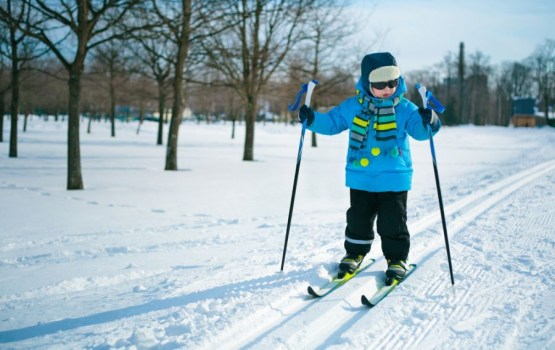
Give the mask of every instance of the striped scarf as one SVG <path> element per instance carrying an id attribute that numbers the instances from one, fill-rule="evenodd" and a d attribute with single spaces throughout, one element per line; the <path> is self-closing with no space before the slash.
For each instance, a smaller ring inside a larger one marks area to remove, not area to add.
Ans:
<path id="1" fill-rule="evenodd" d="M 358 101 L 362 106 L 362 114 L 355 116 L 351 127 L 349 147 L 354 150 L 365 148 L 368 136 L 368 130 L 371 120 L 373 121 L 373 128 L 375 132 L 375 137 L 376 141 L 387 141 L 396 138 L 397 128 L 394 106 L 399 103 L 400 98 L 396 97 L 392 100 L 373 99 L 364 94 L 359 90 L 357 90 Z"/>

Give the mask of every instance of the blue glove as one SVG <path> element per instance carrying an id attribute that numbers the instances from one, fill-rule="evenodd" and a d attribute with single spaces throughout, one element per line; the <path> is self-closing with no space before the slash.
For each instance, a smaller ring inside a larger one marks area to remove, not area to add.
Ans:
<path id="1" fill-rule="evenodd" d="M 302 105 L 299 111 L 298 118 L 299 122 L 302 123 L 306 120 L 307 122 L 307 126 L 310 126 L 313 122 L 315 117 L 314 114 L 313 110 L 305 105 Z"/>
<path id="2" fill-rule="evenodd" d="M 427 125 L 431 125 L 433 131 L 437 130 L 439 126 L 439 119 L 437 115 L 433 110 L 426 108 L 419 107 L 418 112 L 421 116 L 424 127 L 427 128 Z"/>

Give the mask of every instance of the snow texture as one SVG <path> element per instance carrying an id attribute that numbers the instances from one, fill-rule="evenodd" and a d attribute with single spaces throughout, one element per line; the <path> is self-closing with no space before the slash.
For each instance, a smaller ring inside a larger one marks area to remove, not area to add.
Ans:
<path id="1" fill-rule="evenodd" d="M 468 126 L 444 127 L 434 139 L 447 219 L 456 286 L 450 282 L 430 152 L 429 142 L 411 141 L 415 171 L 413 189 L 409 194 L 409 227 L 412 237 L 410 260 L 420 267 L 373 310 L 360 305 L 360 295 L 373 293 L 382 282 L 386 265 L 377 239 L 369 256 L 378 261 L 338 291 L 316 301 L 306 294 L 307 285 L 320 285 L 330 279 L 341 257 L 349 189 L 344 187 L 344 161 L 349 135 L 319 136 L 317 149 L 305 143 L 284 272 L 279 272 L 300 132 L 300 126 L 257 125 L 254 162 L 241 161 L 245 127 L 240 125 L 235 139 L 231 139 L 231 124 L 182 124 L 179 142 L 179 171 L 163 171 L 166 146 L 155 146 L 156 124 L 147 122 L 138 136 L 135 123 L 117 124 L 117 138 L 109 137 L 109 124 L 93 124 L 93 133 L 88 135 L 82 122 L 81 149 L 85 191 L 66 191 L 66 124 L 33 118 L 19 137 L 18 158 L 8 158 L 8 141 L 0 145 L 0 348 L 5 349 L 505 349 L 555 349 L 555 274 L 551 268 L 555 263 L 555 128 L 525 129 Z"/>

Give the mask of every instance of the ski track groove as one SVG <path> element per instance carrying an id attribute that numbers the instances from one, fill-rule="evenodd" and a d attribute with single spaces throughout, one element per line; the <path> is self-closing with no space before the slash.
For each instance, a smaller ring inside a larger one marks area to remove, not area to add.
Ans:
<path id="1" fill-rule="evenodd" d="M 495 317 L 489 310 L 498 310 L 497 314 L 501 314 L 506 313 L 506 307 L 514 308 L 514 306 L 505 304 L 501 301 L 487 296 L 495 295 L 498 290 L 502 292 L 506 289 L 518 282 L 516 278 L 505 280 L 477 293 L 472 290 L 472 286 L 487 283 L 488 278 L 487 274 L 480 275 L 481 272 L 491 270 L 488 266 L 472 271 L 472 266 L 468 264 L 458 267 L 458 273 L 462 278 L 462 285 L 468 284 L 467 281 L 472 281 L 471 285 L 464 289 L 465 292 L 457 303 L 458 306 L 450 309 L 446 308 L 441 312 L 437 312 L 440 305 L 438 302 L 433 307 L 422 310 L 426 313 L 438 315 L 442 315 L 441 320 L 445 322 L 450 319 L 468 320 L 475 319 L 485 322 L 491 318 L 496 321 Z M 524 317 L 521 310 L 514 318 L 510 325 L 501 325 L 509 328 L 510 337 L 506 339 L 497 339 L 497 327 L 481 327 L 479 339 L 491 339 L 495 342 L 490 346 L 515 347 L 514 341 L 518 338 L 519 331 L 518 328 L 518 321 Z M 551 227 L 545 226 L 545 217 L 541 216 L 537 219 L 529 219 L 531 216 L 530 210 L 526 206 L 517 205 L 518 208 L 526 208 L 519 212 L 519 218 L 524 219 L 519 225 L 515 225 L 514 232 L 518 232 L 518 226 L 529 226 L 535 223 L 540 227 Z M 432 329 L 438 321 L 427 324 L 425 333 L 414 332 L 418 334 L 412 342 L 404 344 L 403 348 L 410 348 L 419 344 Z M 465 331 L 451 327 L 452 331 L 459 334 L 458 339 L 464 344 Z M 428 291 L 436 290 L 437 282 L 441 280 L 436 277 L 432 283 Z M 450 344 L 451 347 L 457 348 L 456 341 L 455 344 Z M 541 243 L 536 243 L 531 246 L 536 247 Z M 527 240 L 526 243 L 533 242 L 535 240 Z M 397 329 L 392 333 L 401 331 Z"/>
<path id="2" fill-rule="evenodd" d="M 373 317 L 364 310 L 352 313 L 362 308 L 356 303 L 361 293 L 371 292 L 367 283 L 361 291 L 362 282 L 369 279 L 366 275 L 373 274 L 373 268 L 349 283 L 351 292 L 347 292 L 347 288 L 339 290 L 317 302 L 289 304 L 287 315 L 282 315 L 282 321 L 277 322 L 273 319 L 269 321 L 258 322 L 258 331 L 248 332 L 250 338 L 238 335 L 245 331 L 241 327 L 227 336 L 226 346 L 231 349 L 246 348 L 264 348 L 263 341 L 272 338 L 274 346 L 277 342 L 284 348 L 320 348 L 336 335 L 340 336 L 341 332 L 332 330 L 344 329 L 344 325 L 353 323 L 362 317 Z M 391 334 L 406 326 L 401 324 L 385 325 L 385 329 L 391 330 L 376 340 L 376 348 L 395 349 L 402 345 L 405 349 L 416 348 L 434 329 L 434 325 L 445 320 L 450 316 L 479 317 L 482 310 L 494 306 L 485 298 L 469 303 L 472 288 L 466 288 L 463 295 L 457 295 L 461 306 L 466 304 L 467 308 L 450 306 L 440 294 L 441 289 L 445 289 L 445 275 L 437 272 L 430 284 L 423 286 L 426 299 L 434 299 L 438 301 L 425 303 L 425 308 L 411 311 L 423 315 L 415 325 L 417 337 L 409 338 L 402 336 L 392 339 Z M 445 207 L 449 234 L 455 244 L 465 244 L 457 242 L 458 233 L 475 219 L 492 208 L 509 195 L 555 168 L 555 161 L 550 160 L 500 180 L 479 191 L 470 194 Z M 429 228 L 440 221 L 437 214 L 430 214 L 411 226 L 412 238 L 417 240 L 428 235 Z M 463 279 L 459 283 L 481 284 L 484 279 L 478 271 L 472 271 L 472 266 L 458 262 L 456 276 Z M 418 251 L 416 258 L 411 261 L 438 260 L 437 256 L 442 247 L 443 242 L 426 245 L 425 249 Z M 439 309 L 443 308 L 445 312 L 442 318 L 428 319 L 424 316 Z M 409 279 L 393 293 L 406 293 L 406 288 L 413 288 Z M 319 307 L 323 307 L 315 318 L 311 318 L 311 310 Z M 317 250 L 327 250 L 338 243 L 331 242 Z M 482 330 L 482 336 L 486 337 L 495 331 Z M 545 223 L 550 224 L 554 219 L 545 216 Z M 464 337 L 464 331 L 452 329 Z M 388 304 L 386 300 L 375 308 Z M 492 290 L 502 288 L 497 284 Z M 543 244 L 554 245 L 552 241 Z M 416 276 L 422 271 L 414 271 Z M 326 307 L 324 303 L 333 304 Z M 379 258 L 375 265 L 379 265 Z M 414 322 L 406 319 L 405 322 Z"/>
<path id="3" fill-rule="evenodd" d="M 427 319 L 423 320 L 421 325 L 419 326 L 415 337 L 410 337 L 408 342 L 403 343 L 401 347 L 405 347 L 409 348 L 415 344 L 419 344 L 421 340 L 425 338 L 434 328 L 435 325 L 438 321 L 437 317 L 432 319 Z M 440 295 L 441 289 L 444 289 L 445 283 L 445 279 L 443 275 L 439 276 L 436 276 L 429 287 L 424 292 L 426 296 L 423 301 L 428 300 L 439 299 L 438 295 Z M 437 311 L 442 308 L 441 303 L 435 303 L 427 310 L 419 310 L 419 312 L 430 313 L 436 314 Z M 418 289 L 414 291 L 414 294 L 419 295 Z M 399 347 L 393 346 L 390 348 L 397 348 Z M 425 288 L 424 283 L 422 288 Z"/>

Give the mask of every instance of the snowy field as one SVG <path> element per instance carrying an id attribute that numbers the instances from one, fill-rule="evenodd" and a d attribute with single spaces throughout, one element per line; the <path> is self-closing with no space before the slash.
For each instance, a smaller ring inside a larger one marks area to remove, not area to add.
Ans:
<path id="1" fill-rule="evenodd" d="M 163 172 L 166 146 L 156 146 L 156 125 L 148 122 L 136 136 L 137 124 L 117 124 L 117 138 L 109 137 L 109 123 L 93 123 L 92 134 L 86 134 L 86 122 L 82 123 L 81 144 L 84 191 L 66 191 L 66 124 L 32 118 L 26 133 L 19 133 L 19 158 L 8 158 L 8 123 L 5 119 L 4 142 L 0 144 L 0 349 L 438 349 L 555 349 L 555 236 L 555 128 L 444 127 L 435 139 L 455 275 L 455 288 L 450 283 L 429 146 L 427 142 L 411 141 L 415 172 L 413 189 L 409 194 L 409 226 L 412 236 L 411 262 L 418 262 L 419 268 L 378 306 L 371 310 L 360 304 L 361 293 L 371 294 L 382 282 L 386 265 L 377 239 L 369 256 L 378 261 L 338 291 L 317 301 L 307 296 L 306 287 L 327 282 L 341 256 L 349 191 L 344 186 L 344 163 L 348 133 L 332 137 L 319 136 L 317 149 L 305 146 L 284 273 L 279 271 L 294 173 L 300 127 L 280 125 L 256 125 L 255 162 L 242 162 L 244 125 L 238 127 L 236 139 L 231 139 L 231 124 L 182 124 L 178 157 L 179 172 Z"/>

